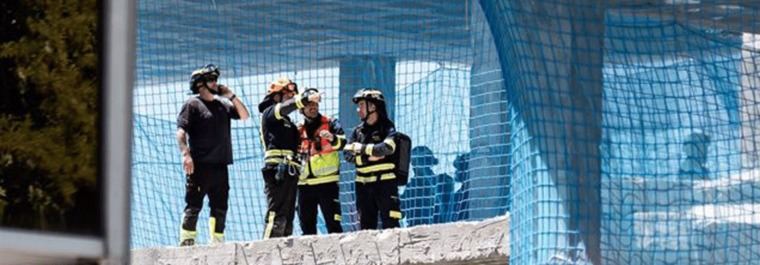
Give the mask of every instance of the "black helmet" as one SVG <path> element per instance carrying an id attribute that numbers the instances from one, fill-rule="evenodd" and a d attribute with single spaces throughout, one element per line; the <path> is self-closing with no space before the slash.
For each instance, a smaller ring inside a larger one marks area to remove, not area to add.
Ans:
<path id="1" fill-rule="evenodd" d="M 190 80 L 190 89 L 193 94 L 200 93 L 197 87 L 197 83 L 201 82 L 205 82 L 209 80 L 213 80 L 217 79 L 220 75 L 220 70 L 216 65 L 212 64 L 208 64 L 192 72 Z"/>
<path id="2" fill-rule="evenodd" d="M 364 88 L 356 92 L 352 99 L 353 103 L 357 104 L 360 100 L 366 100 L 371 101 L 374 103 L 380 103 L 385 104 L 385 100 L 383 95 L 381 91 L 379 89 L 371 88 Z"/>
<path id="3" fill-rule="evenodd" d="M 355 95 L 352 97 L 352 101 L 356 104 L 361 100 L 365 100 L 372 103 L 376 106 L 376 110 L 367 113 L 365 117 L 360 120 L 365 121 L 371 113 L 378 112 L 380 118 L 389 122 L 386 108 L 386 104 L 385 99 L 382 93 L 379 89 L 371 88 L 364 88 L 357 91 Z"/>
<path id="4" fill-rule="evenodd" d="M 306 88 L 303 93 L 303 97 L 308 97 L 312 95 L 313 94 L 318 94 L 319 92 L 317 88 Z"/>

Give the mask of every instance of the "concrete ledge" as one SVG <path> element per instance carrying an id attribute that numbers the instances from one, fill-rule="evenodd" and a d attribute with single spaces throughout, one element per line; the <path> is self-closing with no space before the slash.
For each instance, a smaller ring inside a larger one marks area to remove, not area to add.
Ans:
<path id="1" fill-rule="evenodd" d="M 509 253 L 509 230 L 508 217 L 504 216 L 477 222 L 465 222 L 378 231 L 363 231 L 332 235 L 294 237 L 250 242 L 232 242 L 220 245 L 185 247 L 173 247 L 132 250 L 132 264 L 316 264 L 352 265 L 357 264 L 442 264 L 446 265 L 475 264 L 487 265 L 494 264 L 507 264 Z"/>

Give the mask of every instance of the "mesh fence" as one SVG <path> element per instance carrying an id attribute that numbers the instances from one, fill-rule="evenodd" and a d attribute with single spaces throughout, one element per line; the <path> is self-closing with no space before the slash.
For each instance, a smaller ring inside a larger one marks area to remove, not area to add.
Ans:
<path id="1" fill-rule="evenodd" d="M 660 2 L 622 1 L 480 1 L 493 31 L 502 66 L 511 108 L 512 188 L 511 261 L 516 264 L 602 264 L 753 264 L 760 253 L 757 207 L 756 136 L 758 73 L 756 69 L 759 6 L 756 1 L 667 1 Z"/>
<path id="2" fill-rule="evenodd" d="M 760 258 L 760 223 L 758 154 L 755 140 L 760 80 L 757 67 L 760 44 L 759 2 L 755 1 L 514 1 L 502 0 L 462 1 L 250 1 L 160 1 L 139 2 L 133 164 L 132 246 L 136 248 L 176 244 L 183 204 L 184 178 L 174 135 L 176 114 L 188 95 L 187 82 L 192 69 L 211 62 L 223 67 L 220 82 L 229 85 L 252 109 L 264 96 L 267 83 L 285 74 L 304 87 L 316 87 L 326 92 L 320 112 L 339 118 L 348 132 L 360 121 L 349 98 L 359 87 L 378 87 L 386 94 L 397 129 L 410 135 L 416 148 L 410 182 L 401 192 L 404 226 L 482 219 L 510 212 L 510 264 L 751 264 Z M 229 240 L 260 240 L 266 208 L 261 171 L 263 151 L 258 141 L 259 121 L 255 114 L 248 122 L 233 122 L 234 164 L 230 166 L 230 206 L 226 235 Z M 344 231 L 358 229 L 352 167 L 344 163 L 340 183 Z M 199 229 L 202 244 L 208 229 Z"/>
<path id="3" fill-rule="evenodd" d="M 260 240 L 265 226 L 266 199 L 261 171 L 263 152 L 259 139 L 259 117 L 255 107 L 265 96 L 267 85 L 279 76 L 288 76 L 302 87 L 316 87 L 327 94 L 320 105 L 320 112 L 339 119 L 348 135 L 359 119 L 350 97 L 361 87 L 375 87 L 383 90 L 398 130 L 412 136 L 415 162 L 409 185 L 400 189 L 403 212 L 402 226 L 482 219 L 505 214 L 508 204 L 507 155 L 508 151 L 507 106 L 497 57 L 482 12 L 477 20 L 472 17 L 473 3 L 462 1 L 439 2 L 378 1 L 359 3 L 348 1 L 325 2 L 275 1 L 236 2 L 232 1 L 140 1 L 138 13 L 137 70 L 134 105 L 135 119 L 133 162 L 132 247 L 137 248 L 177 244 L 184 203 L 185 179 L 175 138 L 177 113 L 189 95 L 188 80 L 192 70 L 210 62 L 222 68 L 220 83 L 228 85 L 247 105 L 253 115 L 249 121 L 232 121 L 233 163 L 230 167 L 230 195 L 225 236 L 228 241 Z M 352 165 L 343 163 L 340 185 L 344 232 L 358 230 Z M 209 231 L 204 224 L 210 213 L 205 206 L 198 223 L 199 243 L 206 243 Z M 290 115 L 296 122 L 303 119 L 298 112 Z M 473 47 L 490 45 L 487 53 Z M 319 217 L 319 233 L 327 232 Z M 294 234 L 300 235 L 296 216 Z M 477 31 L 478 39 L 469 35 Z"/>

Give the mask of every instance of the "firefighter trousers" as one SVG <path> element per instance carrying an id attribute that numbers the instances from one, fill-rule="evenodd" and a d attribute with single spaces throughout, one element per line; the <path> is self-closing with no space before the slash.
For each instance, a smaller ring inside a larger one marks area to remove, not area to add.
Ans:
<path id="1" fill-rule="evenodd" d="M 229 182 L 228 177 L 228 168 L 226 164 L 204 164 L 198 163 L 194 165 L 194 172 L 190 175 L 186 175 L 186 188 L 185 199 L 186 205 L 182 225 L 182 230 L 192 231 L 196 231 L 198 215 L 202 208 L 204 196 L 208 195 L 209 199 L 210 214 L 215 221 L 214 233 L 223 233 L 225 226 L 225 222 L 228 205 Z"/>
<path id="2" fill-rule="evenodd" d="M 267 197 L 268 210 L 265 216 L 265 228 L 263 237 L 264 239 L 280 237 L 286 237 L 292 235 L 293 225 L 293 220 L 295 216 L 295 205 L 297 193 L 298 171 L 294 174 L 286 173 L 283 179 L 277 180 L 275 176 L 277 173 L 277 166 L 268 164 L 261 170 L 265 181 L 265 193 Z"/>
<path id="3" fill-rule="evenodd" d="M 395 178 L 391 180 L 382 180 L 377 182 L 365 183 L 356 182 L 355 186 L 356 194 L 356 202 L 360 220 L 360 226 L 362 230 L 369 229 L 377 229 L 378 225 L 378 214 L 382 222 L 382 229 L 399 227 L 399 221 L 401 217 L 400 203 L 398 193 L 398 189 Z"/>
<path id="4" fill-rule="evenodd" d="M 317 221 L 318 207 L 321 209 L 328 233 L 342 233 L 341 220 L 341 207 L 339 197 L 339 187 L 336 181 L 331 183 L 327 183 L 315 185 L 298 185 L 298 212 L 300 224 L 304 235 L 312 235 L 317 234 Z"/>

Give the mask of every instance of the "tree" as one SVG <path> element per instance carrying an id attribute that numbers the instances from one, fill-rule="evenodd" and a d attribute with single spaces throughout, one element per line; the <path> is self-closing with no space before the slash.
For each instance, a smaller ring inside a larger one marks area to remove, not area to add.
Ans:
<path id="1" fill-rule="evenodd" d="M 0 32 L 0 83 L 0 192 L 0 224 L 8 226 L 72 232 L 100 233 L 100 213 L 97 175 L 98 109 L 99 98 L 98 51 L 98 4 L 96 0 L 73 0 L 53 1 L 38 0 L 34 1 L 5 1 L 0 4 Z"/>

